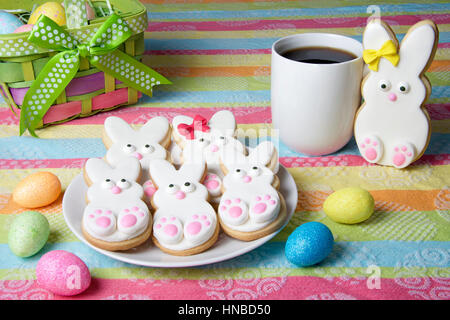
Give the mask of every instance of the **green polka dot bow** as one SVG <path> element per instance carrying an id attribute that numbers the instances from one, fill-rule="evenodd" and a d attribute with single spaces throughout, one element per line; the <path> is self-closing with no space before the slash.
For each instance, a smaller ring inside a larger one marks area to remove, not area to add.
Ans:
<path id="1" fill-rule="evenodd" d="M 87 58 L 92 65 L 102 71 L 111 75 L 125 84 L 150 96 L 152 95 L 152 86 L 162 84 L 172 84 L 169 80 L 125 53 L 117 49 L 119 45 L 128 39 L 133 34 L 127 23 L 116 14 L 112 14 L 100 27 L 88 43 L 81 43 L 52 20 L 44 15 L 40 17 L 27 40 L 38 46 L 60 52 L 53 56 L 42 70 L 25 95 L 20 117 L 20 136 L 27 130 L 36 137 L 35 130 L 52 104 L 74 77 L 78 71 L 81 57 Z"/>

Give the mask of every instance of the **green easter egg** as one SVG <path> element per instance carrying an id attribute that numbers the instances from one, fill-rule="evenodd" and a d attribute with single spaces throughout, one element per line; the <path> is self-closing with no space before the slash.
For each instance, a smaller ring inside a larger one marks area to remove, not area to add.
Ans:
<path id="1" fill-rule="evenodd" d="M 45 244 L 47 242 L 50 231 L 50 227 L 48 221 L 45 216 L 38 212 L 34 211 L 25 211 L 17 216 L 12 223 L 8 235 L 8 244 L 11 251 L 16 255 L 20 257 L 29 257 L 37 253 Z"/>
<path id="2" fill-rule="evenodd" d="M 329 196 L 325 201 L 323 205 L 323 209 L 327 216 L 336 222 L 346 224 L 352 224 L 359 223 L 368 219 L 372 214 L 374 210 L 374 200 L 371 194 L 367 191 L 361 188 L 355 187 L 351 187 L 338 190 Z"/>

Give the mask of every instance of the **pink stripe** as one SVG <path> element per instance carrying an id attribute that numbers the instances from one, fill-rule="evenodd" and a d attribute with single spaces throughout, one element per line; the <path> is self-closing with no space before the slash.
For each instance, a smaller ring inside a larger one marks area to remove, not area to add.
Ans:
<path id="1" fill-rule="evenodd" d="M 368 163 L 360 155 L 341 155 L 337 156 L 311 157 L 280 157 L 280 163 L 286 167 L 290 168 L 301 167 L 331 167 L 344 166 L 348 167 L 357 166 L 375 166 L 375 164 Z M 413 163 L 412 166 L 425 165 L 431 165 L 435 166 L 440 165 L 446 165 L 450 164 L 450 154 L 441 154 L 437 155 L 424 155 L 418 160 Z"/>
<path id="2" fill-rule="evenodd" d="M 345 166 L 349 167 L 354 166 L 374 166 L 366 161 L 360 156 L 354 155 L 342 155 L 340 156 L 330 156 L 313 158 L 301 157 L 280 157 L 280 163 L 286 167 L 290 168 L 303 167 L 328 167 Z M 0 159 L 0 170 L 51 168 L 82 168 L 87 158 L 70 158 L 68 159 L 29 159 Z M 412 165 L 430 165 L 434 166 L 450 164 L 450 154 L 443 154 L 441 155 L 425 155 Z"/>
<path id="3" fill-rule="evenodd" d="M 306 276 L 292 276 L 290 277 L 277 277 L 246 279 L 202 280 L 166 279 L 161 280 L 153 279 L 93 279 L 89 288 L 79 296 L 69 297 L 69 299 L 76 299 L 141 300 L 145 299 L 160 300 L 183 300 L 187 299 L 200 300 L 238 300 L 247 299 L 256 300 L 299 299 L 318 300 L 395 299 L 412 300 L 416 299 L 439 300 L 446 300 L 450 298 L 450 289 L 446 278 L 396 278 L 392 279 L 384 278 L 380 279 L 379 288 L 368 289 L 368 278 L 333 277 L 325 278 Z M 25 300 L 38 299 L 51 299 L 60 300 L 68 298 L 55 295 L 39 287 L 36 280 L 2 280 L 0 284 L 0 299 L 21 299 Z"/>
<path id="4" fill-rule="evenodd" d="M 203 50 L 148 50 L 143 53 L 146 55 L 241 55 L 264 54 L 271 54 L 271 48 L 265 49 L 235 49 L 227 50 L 223 49 Z"/>
<path id="5" fill-rule="evenodd" d="M 179 21 L 159 22 L 149 21 L 147 32 L 163 31 L 167 31 L 171 32 L 176 31 L 229 31 L 254 30 L 292 29 L 313 28 L 328 28 L 332 27 L 347 28 L 362 27 L 366 25 L 367 21 L 367 17 L 340 17 L 334 18 L 324 17 L 326 18 L 308 19 L 284 20 L 257 20 L 235 21 Z M 428 15 L 403 15 L 384 17 L 383 20 L 393 25 L 412 25 L 424 19 L 431 19 L 437 23 L 442 24 L 446 24 L 450 23 L 450 15 L 446 14 L 432 14 Z"/>
<path id="6" fill-rule="evenodd" d="M 271 123 L 271 114 L 270 107 L 265 106 L 255 107 L 211 108 L 158 108 L 138 107 L 130 106 L 84 118 L 76 119 L 66 123 L 66 125 L 86 125 L 84 124 L 98 125 L 103 124 L 106 117 L 113 115 L 118 116 L 130 123 L 137 124 L 143 124 L 152 117 L 158 116 L 162 116 L 166 117 L 170 120 L 175 116 L 180 114 L 191 115 L 199 114 L 206 118 L 210 118 L 212 114 L 220 110 L 227 109 L 233 112 L 239 124 Z M 101 108 L 105 108 L 113 102 L 120 103 L 125 103 L 127 100 L 127 92 L 125 88 L 109 94 L 103 94 L 101 98 L 98 96 L 93 99 L 93 111 Z M 432 120 L 439 120 L 450 119 L 450 104 L 430 104 L 426 106 Z M 19 121 L 10 110 L 9 108 L 0 108 L 0 125 L 18 125 Z M 79 113 L 79 108 L 64 115 L 70 116 Z M 116 99 L 113 94 L 117 94 Z"/>
<path id="7" fill-rule="evenodd" d="M 157 108 L 135 107 L 128 107 L 95 115 L 90 117 L 77 119 L 66 124 L 75 125 L 84 125 L 88 124 L 95 125 L 103 124 L 105 119 L 109 116 L 114 115 L 120 117 L 129 123 L 136 124 L 144 124 L 150 119 L 156 116 L 163 116 L 171 120 L 172 120 L 174 116 L 181 114 L 191 116 L 198 114 L 208 119 L 217 111 L 226 109 L 232 111 L 236 118 L 237 123 L 243 124 L 262 123 L 271 123 L 271 113 L 269 107 L 249 107 L 219 108 Z"/>

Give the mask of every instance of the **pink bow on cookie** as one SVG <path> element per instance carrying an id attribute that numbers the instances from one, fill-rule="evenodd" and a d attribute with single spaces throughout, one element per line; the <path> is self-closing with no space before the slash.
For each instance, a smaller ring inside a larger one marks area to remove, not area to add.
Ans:
<path id="1" fill-rule="evenodd" d="M 194 122 L 190 125 L 181 123 L 177 127 L 179 133 L 184 136 L 189 140 L 193 140 L 195 137 L 194 132 L 195 130 L 205 132 L 209 132 L 211 128 L 207 125 L 208 121 L 206 119 L 199 115 L 195 115 L 193 121 Z"/>

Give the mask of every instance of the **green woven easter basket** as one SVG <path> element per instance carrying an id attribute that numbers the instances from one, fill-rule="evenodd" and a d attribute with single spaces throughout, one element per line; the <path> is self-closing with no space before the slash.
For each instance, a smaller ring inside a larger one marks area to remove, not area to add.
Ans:
<path id="1" fill-rule="evenodd" d="M 122 106 L 136 103 L 142 92 L 151 96 L 153 86 L 161 84 L 170 84 L 169 80 L 140 62 L 145 49 L 144 42 L 144 33 L 148 25 L 146 8 L 137 0 L 87 0 L 97 15 L 94 19 L 88 20 L 86 16 L 86 0 L 64 0 L 64 4 L 67 24 L 60 26 L 42 13 L 31 31 L 11 34 L 0 34 L 0 92 L 11 109 L 16 115 L 20 115 L 20 135 L 27 130 L 36 137 L 35 129 L 81 117 L 85 117 Z M 26 23 L 31 11 L 47 1 L 43 0 L 32 1 L 24 0 L 14 0 L 0 5 L 0 9 L 14 14 Z"/>

